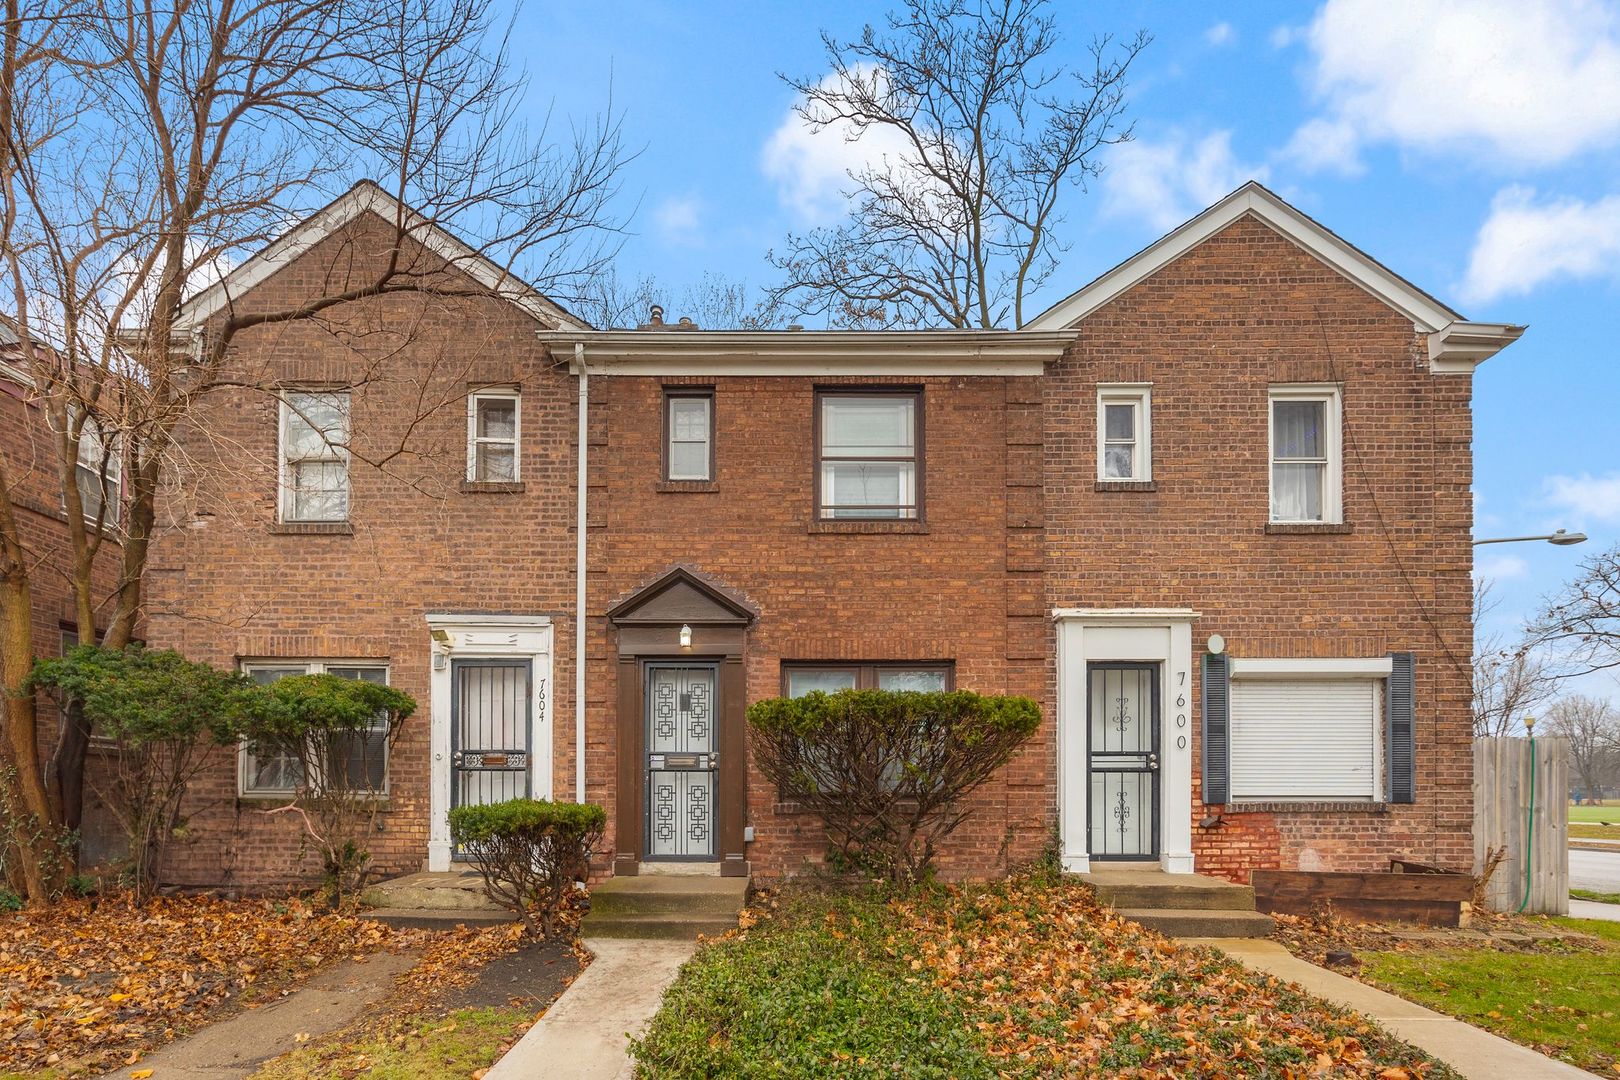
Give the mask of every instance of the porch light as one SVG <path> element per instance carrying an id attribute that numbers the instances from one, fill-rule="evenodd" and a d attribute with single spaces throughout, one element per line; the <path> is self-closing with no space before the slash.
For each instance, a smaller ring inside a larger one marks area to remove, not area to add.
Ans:
<path id="1" fill-rule="evenodd" d="M 679 636 L 679 643 L 681 648 L 688 649 L 692 647 L 692 630 L 690 625 L 684 624 L 680 627 Z"/>

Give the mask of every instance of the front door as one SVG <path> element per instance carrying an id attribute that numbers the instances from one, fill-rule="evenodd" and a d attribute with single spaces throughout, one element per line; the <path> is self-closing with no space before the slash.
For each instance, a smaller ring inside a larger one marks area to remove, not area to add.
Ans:
<path id="1" fill-rule="evenodd" d="M 530 795 L 531 687 L 531 660 L 451 659 L 451 806 L 492 803 Z"/>
<path id="2" fill-rule="evenodd" d="M 718 762 L 716 733 L 718 673 L 714 666 L 652 664 L 647 667 L 646 728 L 647 858 L 654 860 L 710 860 L 715 857 L 716 785 Z"/>
<path id="3" fill-rule="evenodd" d="M 1145 860 L 1158 858 L 1160 830 L 1159 813 L 1159 664 L 1108 662 L 1088 665 L 1089 854 L 1092 859 L 1117 860 Z"/>

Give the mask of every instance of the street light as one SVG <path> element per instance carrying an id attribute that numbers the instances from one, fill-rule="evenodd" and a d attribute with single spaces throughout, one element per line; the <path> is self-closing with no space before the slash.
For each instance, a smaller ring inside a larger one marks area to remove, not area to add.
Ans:
<path id="1" fill-rule="evenodd" d="M 1568 546 L 1583 543 L 1588 539 L 1586 534 L 1578 532 L 1570 533 L 1563 529 L 1559 529 L 1550 534 L 1526 536 L 1481 539 L 1472 541 L 1474 546 L 1503 543 L 1543 541 L 1559 546 Z"/>

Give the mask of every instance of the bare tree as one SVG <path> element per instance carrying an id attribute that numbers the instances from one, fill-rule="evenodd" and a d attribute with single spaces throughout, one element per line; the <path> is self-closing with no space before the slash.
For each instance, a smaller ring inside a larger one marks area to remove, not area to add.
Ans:
<path id="1" fill-rule="evenodd" d="M 1608 701 L 1583 695 L 1571 695 L 1558 699 L 1547 712 L 1546 728 L 1550 734 L 1566 738 L 1570 745 L 1572 762 L 1578 779 L 1588 801 L 1601 802 L 1605 792 L 1615 781 L 1616 764 L 1620 757 L 1620 715 Z"/>
<path id="2" fill-rule="evenodd" d="M 631 328 L 645 324 L 654 305 L 664 309 L 672 318 L 689 317 L 699 328 L 709 330 L 769 330 L 778 324 L 778 310 L 769 295 L 760 295 L 745 282 L 707 271 L 697 283 L 676 290 L 646 274 L 632 280 L 623 279 L 610 267 L 589 282 L 586 289 L 571 302 L 572 310 L 589 324 L 602 329 Z"/>
<path id="3" fill-rule="evenodd" d="M 1125 119 L 1127 70 L 1151 39 L 1144 31 L 1122 42 L 1104 34 L 1091 42 L 1087 67 L 1071 73 L 1059 59 L 1060 36 L 1047 0 L 906 0 L 903 9 L 887 16 L 885 33 L 868 26 L 857 40 L 844 41 L 822 34 L 831 73 L 820 79 L 783 78 L 800 96 L 797 114 L 813 129 L 889 150 L 880 160 L 849 171 L 851 213 L 846 224 L 789 236 L 769 258 L 785 276 L 773 297 L 788 310 L 851 326 L 1015 327 L 1024 324 L 1024 299 L 1044 282 L 1056 266 L 1062 195 L 1101 173 L 1100 150 L 1132 137 Z"/>
<path id="4" fill-rule="evenodd" d="M 186 464 L 176 433 L 195 430 L 209 394 L 244 382 L 227 360 L 237 336 L 256 327 L 320 320 L 368 300 L 393 294 L 486 295 L 522 285 L 566 295 L 598 272 L 614 247 L 608 206 L 624 153 L 612 115 L 558 138 L 545 126 L 528 131 L 517 109 L 524 89 L 488 0 L 249 0 L 159 6 L 144 0 L 5 0 L 0 46 L 0 264 L 32 393 L 52 432 L 52 452 L 72 550 L 70 574 L 80 640 L 121 648 L 136 636 L 145 600 L 144 581 L 163 491 Z M 282 311 L 229 301 L 203 334 L 184 324 L 183 304 L 225 271 L 366 174 L 381 178 L 392 245 L 379 270 Z M 36 902 L 61 879 L 47 856 L 79 822 L 88 724 L 81 714 L 64 722 L 46 770 L 35 763 L 36 716 L 31 696 L 6 693 L 3 748 L 8 870 Z M 36 565 L 13 511 L 19 493 L 0 462 L 0 681 L 8 692 L 20 686 L 36 653 L 29 626 L 30 578 Z M 458 256 L 428 258 L 422 239 L 433 228 L 481 238 Z M 492 289 L 453 272 L 461 261 L 500 266 L 504 281 Z M 97 593 L 97 558 L 116 563 L 114 588 Z M 375 378 L 387 349 L 356 378 Z"/>
<path id="5" fill-rule="evenodd" d="M 1490 596 L 1490 581 L 1475 581 L 1473 620 L 1476 632 L 1473 660 L 1473 689 L 1472 712 L 1475 737 L 1508 736 L 1522 731 L 1524 718 L 1552 694 L 1555 683 L 1541 656 L 1522 643 L 1510 646 L 1499 633 L 1482 634 L 1479 629 L 1497 603 Z"/>
<path id="6" fill-rule="evenodd" d="M 1530 622 L 1527 630 L 1530 642 L 1547 648 L 1556 654 L 1560 669 L 1557 676 L 1564 678 L 1620 666 L 1620 545 L 1582 561 L 1574 578 L 1563 587 Z"/>

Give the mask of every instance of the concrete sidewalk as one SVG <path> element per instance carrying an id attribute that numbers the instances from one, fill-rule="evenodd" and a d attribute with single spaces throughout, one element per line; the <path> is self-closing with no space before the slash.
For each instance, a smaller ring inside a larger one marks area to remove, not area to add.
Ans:
<path id="1" fill-rule="evenodd" d="M 1570 898 L 1569 917 L 1610 921 L 1620 921 L 1620 904 L 1613 904 Z"/>
<path id="2" fill-rule="evenodd" d="M 1295 984 L 1317 996 L 1357 1012 L 1447 1064 L 1471 1080 L 1534 1080 L 1564 1078 L 1591 1078 L 1595 1075 L 1548 1057 L 1470 1025 L 1296 958 L 1277 942 L 1264 939 L 1196 939 L 1185 942 L 1216 947 L 1247 966 Z"/>
<path id="3" fill-rule="evenodd" d="M 595 958 L 547 1012 L 486 1074 L 486 1080 L 539 1080 L 550 1077 L 567 1077 L 571 1080 L 630 1080 L 634 1067 L 627 1053 L 628 1036 L 638 1033 L 658 1009 L 664 993 L 682 965 L 695 952 L 696 942 L 589 938 L 583 942 Z"/>

